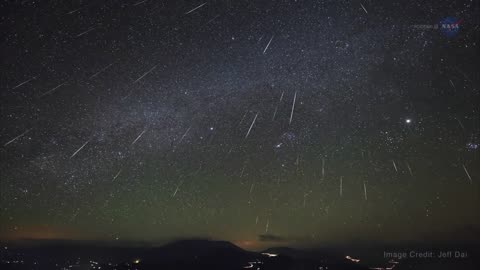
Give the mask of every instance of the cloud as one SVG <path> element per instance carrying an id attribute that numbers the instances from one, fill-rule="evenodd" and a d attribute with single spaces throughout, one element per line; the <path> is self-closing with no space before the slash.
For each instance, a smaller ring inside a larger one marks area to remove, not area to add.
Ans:
<path id="1" fill-rule="evenodd" d="M 283 242 L 287 241 L 287 239 L 281 236 L 269 234 L 260 234 L 262 235 L 258 235 L 258 240 L 261 242 Z"/>

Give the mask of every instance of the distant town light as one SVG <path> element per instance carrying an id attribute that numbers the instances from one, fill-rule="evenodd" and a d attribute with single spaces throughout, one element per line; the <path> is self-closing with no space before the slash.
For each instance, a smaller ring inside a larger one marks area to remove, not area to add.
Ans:
<path id="1" fill-rule="evenodd" d="M 263 255 L 270 257 L 277 257 L 278 255 L 279 254 L 269 253 L 260 253 Z"/>
<path id="2" fill-rule="evenodd" d="M 353 258 L 350 256 L 349 256 L 344 257 L 348 260 L 349 260 L 356 263 L 360 262 L 360 260 L 358 259 Z"/>

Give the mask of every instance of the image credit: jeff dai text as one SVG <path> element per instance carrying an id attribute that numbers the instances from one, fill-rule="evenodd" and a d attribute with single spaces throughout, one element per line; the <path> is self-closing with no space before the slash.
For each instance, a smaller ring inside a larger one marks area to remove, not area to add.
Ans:
<path id="1" fill-rule="evenodd" d="M 468 258 L 469 255 L 467 251 L 455 250 L 431 251 L 420 251 L 412 250 L 410 251 L 384 251 L 383 256 L 388 259 L 396 259 L 400 260 L 409 258 L 410 259 L 463 259 Z"/>

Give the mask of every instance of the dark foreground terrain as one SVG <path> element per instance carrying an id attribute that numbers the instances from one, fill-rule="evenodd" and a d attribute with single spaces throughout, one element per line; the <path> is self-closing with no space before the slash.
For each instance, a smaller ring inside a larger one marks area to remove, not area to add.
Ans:
<path id="1" fill-rule="evenodd" d="M 463 269 L 479 269 L 480 265 L 478 261 L 478 247 L 466 246 L 444 247 L 440 248 L 418 247 L 414 248 L 396 247 L 368 247 L 316 249 L 303 250 L 284 247 L 268 249 L 262 252 L 253 252 L 244 250 L 228 242 L 203 240 L 182 240 L 159 247 L 108 247 L 104 245 L 93 245 L 89 243 L 53 242 L 37 244 L 2 244 L 0 269 L 37 269 L 41 270 L 68 269 L 97 269 L 101 270 L 152 269 L 250 269 L 259 270 L 274 269 L 278 270 L 287 269 L 297 270 L 304 269 L 318 270 L 355 269 Z M 437 258 L 441 253 L 446 258 Z"/>

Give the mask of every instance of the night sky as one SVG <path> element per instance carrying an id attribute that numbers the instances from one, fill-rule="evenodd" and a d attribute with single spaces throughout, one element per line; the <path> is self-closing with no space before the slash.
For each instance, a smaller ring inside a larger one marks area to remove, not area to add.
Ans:
<path id="1" fill-rule="evenodd" d="M 61 239 L 161 243 L 180 238 L 206 238 L 227 240 L 246 248 L 280 245 L 303 246 L 371 241 L 397 242 L 422 239 L 454 240 L 479 227 L 480 133 L 479 6 L 477 1 L 234 1 L 151 1 L 91 1 L 6 1 L 1 6 L 2 54 L 0 137 L 0 239 Z M 448 17 L 459 23 L 457 29 L 445 29 L 440 22 Z"/>

